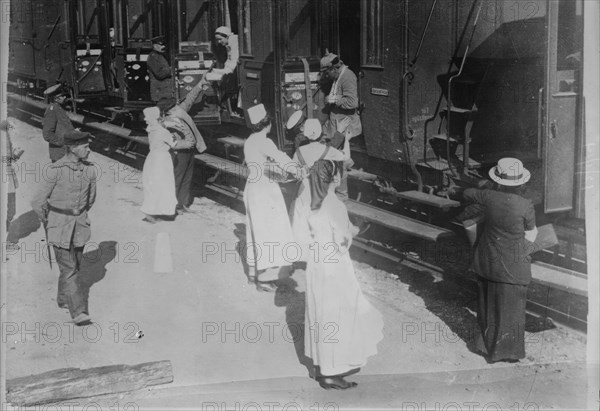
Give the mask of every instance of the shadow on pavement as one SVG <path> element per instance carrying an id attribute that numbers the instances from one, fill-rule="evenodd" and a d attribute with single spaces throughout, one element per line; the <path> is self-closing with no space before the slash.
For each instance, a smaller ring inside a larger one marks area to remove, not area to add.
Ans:
<path id="1" fill-rule="evenodd" d="M 89 293 L 92 286 L 103 279 L 106 274 L 106 265 L 110 262 L 114 260 L 117 254 L 117 242 L 112 240 L 102 242 L 96 247 L 88 247 L 88 251 L 83 255 L 83 259 L 81 267 L 81 274 L 79 277 L 79 282 L 80 290 L 85 297 L 86 305 L 89 298 Z"/>
<path id="2" fill-rule="evenodd" d="M 12 220 L 10 223 L 7 235 L 7 242 L 17 243 L 20 240 L 27 237 L 31 234 L 35 232 L 40 228 L 41 224 L 38 217 L 33 210 L 27 212 Z"/>
<path id="3" fill-rule="evenodd" d="M 274 302 L 275 306 L 280 307 L 285 307 L 286 323 L 287 326 L 282 337 L 288 342 L 293 342 L 297 357 L 299 362 L 306 367 L 310 377 L 314 377 L 314 366 L 312 360 L 304 354 L 305 314 L 305 292 L 301 292 L 297 290 L 297 284 L 295 280 L 291 278 L 278 279 L 278 288 L 275 293 Z"/>

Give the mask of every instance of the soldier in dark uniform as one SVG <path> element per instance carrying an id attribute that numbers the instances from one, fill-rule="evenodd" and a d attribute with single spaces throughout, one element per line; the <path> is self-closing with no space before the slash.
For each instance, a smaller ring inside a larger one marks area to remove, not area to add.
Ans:
<path id="1" fill-rule="evenodd" d="M 171 68 L 165 56 L 166 48 L 163 36 L 159 36 L 152 39 L 153 44 L 153 48 L 148 57 L 147 62 L 148 72 L 150 80 L 150 88 L 151 100 L 156 103 L 163 98 L 174 98 L 174 93 L 175 91 Z"/>
<path id="2" fill-rule="evenodd" d="M 48 171 L 32 201 L 32 207 L 46 228 L 48 244 L 53 246 L 60 273 L 58 284 L 57 304 L 61 308 L 68 308 L 73 321 L 78 325 L 84 325 L 91 321 L 88 311 L 87 296 L 81 291 L 79 283 L 80 266 L 83 255 L 83 249 L 91 234 L 88 210 L 93 206 L 96 196 L 96 170 L 93 164 L 87 161 L 90 152 L 89 145 L 90 133 L 73 130 L 64 137 L 64 144 L 68 153 L 49 167 Z"/>
<path id="3" fill-rule="evenodd" d="M 44 140 L 49 143 L 49 153 L 51 161 L 54 162 L 61 158 L 67 152 L 63 142 L 65 135 L 71 132 L 75 129 L 64 108 L 69 96 L 69 91 L 61 84 L 57 84 L 44 91 L 44 94 L 49 97 L 52 101 L 46 110 L 42 122 L 42 133 Z"/>

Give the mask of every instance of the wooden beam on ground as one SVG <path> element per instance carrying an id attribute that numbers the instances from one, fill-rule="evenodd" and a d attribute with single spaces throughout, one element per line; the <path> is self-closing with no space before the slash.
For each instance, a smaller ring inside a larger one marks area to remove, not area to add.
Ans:
<path id="1" fill-rule="evenodd" d="M 6 381 L 8 402 L 16 406 L 31 406 L 41 404 L 55 403 L 78 398 L 84 398 L 107 394 L 133 391 L 156 385 L 171 383 L 174 380 L 171 361 L 165 360 L 134 365 L 113 365 L 87 369 L 69 368 L 50 371 L 42 374 L 17 378 Z"/>

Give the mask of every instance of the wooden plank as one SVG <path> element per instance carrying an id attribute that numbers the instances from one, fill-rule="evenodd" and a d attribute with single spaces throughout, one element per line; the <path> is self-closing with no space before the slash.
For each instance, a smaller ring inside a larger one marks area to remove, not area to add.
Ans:
<path id="1" fill-rule="evenodd" d="M 414 190 L 412 191 L 399 192 L 395 195 L 400 198 L 420 203 L 425 204 L 429 206 L 440 208 L 449 208 L 456 207 L 460 206 L 460 202 L 453 200 L 430 194 Z"/>
<path id="2" fill-rule="evenodd" d="M 249 171 L 247 167 L 242 164 L 236 163 L 211 154 L 206 153 L 202 153 L 195 156 L 196 160 L 209 167 L 217 169 L 229 174 L 233 174 L 238 176 L 242 178 L 247 178 Z"/>
<path id="3" fill-rule="evenodd" d="M 121 392 L 128 392 L 156 385 L 171 383 L 173 379 L 172 365 L 169 360 L 132 365 L 113 365 L 87 369 L 69 368 L 50 371 L 42 374 L 6 380 L 8 402 L 14 405 L 23 406 L 31 406 L 41 404 L 54 403 L 74 399 Z"/>
<path id="4" fill-rule="evenodd" d="M 449 170 L 447 162 L 445 160 L 431 159 L 430 160 L 422 161 L 417 162 L 416 165 L 433 169 L 440 171 L 444 171 Z"/>
<path id="5" fill-rule="evenodd" d="M 223 144 L 225 144 L 237 147 L 243 147 L 245 142 L 245 140 L 241 138 L 233 136 L 225 136 L 227 137 L 218 138 L 217 141 Z"/>
<path id="6" fill-rule="evenodd" d="M 439 227 L 407 217 L 380 209 L 370 205 L 352 200 L 347 200 L 345 203 L 350 215 L 362 218 L 373 223 L 416 237 L 432 241 L 436 241 L 442 238 L 454 236 L 454 232 L 450 230 Z"/>
<path id="7" fill-rule="evenodd" d="M 445 141 L 448 140 L 448 137 L 445 133 L 440 133 L 442 134 L 436 134 L 432 136 L 432 139 L 440 139 Z M 451 137 L 449 139 L 452 142 L 457 142 L 457 140 Z"/>
<path id="8" fill-rule="evenodd" d="M 363 171 L 364 170 L 351 169 L 348 173 L 348 177 L 350 178 L 368 182 L 374 182 L 378 177 L 377 175 Z"/>
<path id="9" fill-rule="evenodd" d="M 139 143 L 146 145 L 149 145 L 149 141 L 148 137 L 142 136 L 133 136 L 129 135 L 131 136 L 118 136 L 122 138 L 123 138 Z"/>

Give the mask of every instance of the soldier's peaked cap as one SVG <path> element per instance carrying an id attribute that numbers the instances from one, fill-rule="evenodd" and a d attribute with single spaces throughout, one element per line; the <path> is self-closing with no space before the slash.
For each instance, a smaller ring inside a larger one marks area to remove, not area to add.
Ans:
<path id="1" fill-rule="evenodd" d="M 154 44 L 164 44 L 165 42 L 165 37 L 164 35 L 161 35 L 151 38 L 151 42 Z"/>
<path id="2" fill-rule="evenodd" d="M 74 146 L 89 143 L 90 139 L 94 137 L 90 133 L 77 130 L 73 130 L 64 136 L 64 145 L 69 146 Z"/>
<path id="3" fill-rule="evenodd" d="M 61 95 L 67 95 L 69 94 L 67 88 L 62 85 L 64 84 L 58 83 L 44 90 L 43 94 L 50 97 L 55 97 Z"/>

